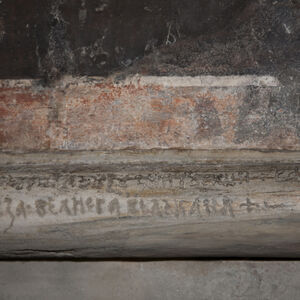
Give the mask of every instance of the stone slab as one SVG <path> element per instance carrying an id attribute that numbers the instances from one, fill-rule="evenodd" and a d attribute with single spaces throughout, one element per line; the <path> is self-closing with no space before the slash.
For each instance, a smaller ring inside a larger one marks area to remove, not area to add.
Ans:
<path id="1" fill-rule="evenodd" d="M 39 299 L 55 299 L 59 300 L 78 299 L 127 300 L 135 299 L 146 300 L 150 299 L 179 300 L 183 299 L 190 300 L 194 299 L 209 300 L 247 300 L 254 299 L 271 300 L 296 300 L 300 298 L 300 263 L 293 261 L 256 262 L 252 261 L 179 261 L 136 262 L 0 262 L 0 299 L 26 300 Z"/>
<path id="2" fill-rule="evenodd" d="M 18 153 L 0 153 L 0 258 L 34 257 L 115 257 L 300 257 L 300 172 L 300 156 L 298 151 L 279 151 L 265 152 L 240 150 L 232 151 L 182 151 L 176 150 L 96 152 Z"/>

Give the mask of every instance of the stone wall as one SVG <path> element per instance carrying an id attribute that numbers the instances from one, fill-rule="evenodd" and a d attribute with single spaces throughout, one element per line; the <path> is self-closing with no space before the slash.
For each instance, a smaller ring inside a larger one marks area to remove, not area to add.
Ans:
<path id="1" fill-rule="evenodd" d="M 79 299 L 146 299 L 186 300 L 199 299 L 231 300 L 244 299 L 272 299 L 276 300 L 299 299 L 300 295 L 299 288 L 300 269 L 299 262 L 239 262 L 219 261 L 215 262 L 183 261 L 171 261 L 165 262 L 160 261 L 156 262 L 39 262 L 0 262 L 0 299 L 56 299 L 60 300 Z"/>
<path id="2" fill-rule="evenodd" d="M 45 257 L 84 258 L 115 257 L 300 257 L 299 228 L 300 193 L 299 185 L 300 143 L 299 50 L 299 6 L 296 1 L 193 0 L 181 1 L 134 0 L 76 1 L 53 0 L 41 1 L 1 0 L 0 7 L 0 258 Z"/>

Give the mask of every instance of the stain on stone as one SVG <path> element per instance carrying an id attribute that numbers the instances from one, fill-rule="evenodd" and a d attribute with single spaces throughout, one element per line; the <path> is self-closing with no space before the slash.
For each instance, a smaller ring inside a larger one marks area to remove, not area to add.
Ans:
<path id="1" fill-rule="evenodd" d="M 239 114 L 235 136 L 235 142 L 237 143 L 250 142 L 263 143 L 272 148 L 277 148 L 280 144 L 285 143 L 286 147 L 292 148 L 299 138 L 300 121 L 299 114 L 299 88 L 289 86 L 272 89 L 266 88 L 260 89 L 253 87 L 249 87 L 247 101 L 243 101 L 242 105 L 239 108 Z"/>
<path id="2" fill-rule="evenodd" d="M 196 137 L 201 140 L 202 139 L 209 139 L 213 137 L 219 136 L 223 133 L 222 128 L 218 113 L 214 106 L 212 101 L 208 98 L 204 96 L 203 97 L 203 98 L 198 99 L 195 109 L 195 110 L 197 117 L 197 123 L 198 125 Z"/>

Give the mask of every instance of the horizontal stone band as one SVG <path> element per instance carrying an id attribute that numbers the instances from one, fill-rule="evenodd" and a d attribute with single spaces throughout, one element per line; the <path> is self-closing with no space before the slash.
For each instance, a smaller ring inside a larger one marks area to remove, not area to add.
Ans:
<path id="1" fill-rule="evenodd" d="M 300 195 L 300 152 L 217 151 L 178 151 L 172 150 L 132 151 L 33 153 L 0 153 L 0 257 L 23 257 L 26 248 L 38 256 L 45 256 L 45 250 L 50 250 L 51 255 L 78 257 L 117 257 L 136 256 L 152 257 L 240 255 L 261 256 L 300 256 L 300 246 L 297 239 L 299 235 Z M 277 236 L 285 236 L 284 242 Z M 221 241 L 215 238 L 222 236 Z M 185 243 L 178 245 L 179 240 Z"/>

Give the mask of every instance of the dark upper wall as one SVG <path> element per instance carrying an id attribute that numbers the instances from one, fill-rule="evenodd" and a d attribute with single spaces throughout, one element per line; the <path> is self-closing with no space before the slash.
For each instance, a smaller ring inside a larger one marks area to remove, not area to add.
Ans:
<path id="1" fill-rule="evenodd" d="M 49 10 L 49 4 L 47 1 L 29 0 L 25 1 L 19 0 L 2 0 L 0 3 L 0 62 L 1 60 L 0 75 L 1 78 L 19 77 L 34 77 L 38 76 L 39 70 L 37 53 L 47 46 L 43 37 L 49 28 L 45 28 L 47 23 L 47 18 Z"/>
<path id="2" fill-rule="evenodd" d="M 6 0 L 1 0 L 0 5 L 0 78 L 43 78 L 51 81 L 63 74 L 82 75 L 107 75 L 117 70 L 150 74 L 176 74 L 181 75 L 279 72 L 286 71 L 286 66 L 297 71 L 299 67 L 297 33 L 300 27 L 296 20 L 299 16 L 299 2 L 295 0 L 269 1 L 249 0 L 163 0 Z"/>

